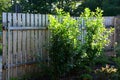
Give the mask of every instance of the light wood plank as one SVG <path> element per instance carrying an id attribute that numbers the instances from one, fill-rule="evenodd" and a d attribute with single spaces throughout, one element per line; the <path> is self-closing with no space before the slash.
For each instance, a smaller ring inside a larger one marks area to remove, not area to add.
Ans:
<path id="1" fill-rule="evenodd" d="M 40 60 L 43 60 L 42 49 L 42 38 L 43 40 L 42 35 L 42 30 L 39 30 L 39 52 Z"/>
<path id="2" fill-rule="evenodd" d="M 33 27 L 38 27 L 38 14 L 35 14 L 34 18 L 35 16 L 35 24 L 34 22 L 35 26 Z"/>
<path id="3" fill-rule="evenodd" d="M 7 64 L 7 31 L 5 30 L 3 30 L 3 52 L 2 57 L 3 55 L 2 63 L 3 65 Z M 8 26 L 6 25 L 7 23 L 7 13 L 3 13 L 2 16 L 3 19 L 2 20 L 3 26 Z"/>
<path id="4" fill-rule="evenodd" d="M 13 64 L 17 65 L 17 47 L 18 49 L 17 42 L 17 31 L 13 31 L 13 56 L 14 54 L 13 59 L 14 60 Z M 17 68 L 16 66 L 14 70 L 16 70 L 14 72 L 14 76 L 18 77 L 17 76 Z"/>
<path id="5" fill-rule="evenodd" d="M 30 35 L 30 31 L 27 31 L 27 50 L 26 59 L 27 57 L 26 62 L 29 62 L 30 60 L 30 51 L 31 53 L 30 48 L 30 44 L 31 46 L 30 41 L 31 41 L 30 38 L 31 40 Z"/>
<path id="6" fill-rule="evenodd" d="M 26 45 L 27 47 L 26 42 L 26 31 L 23 31 L 23 33 L 22 38 L 23 36 L 22 41 L 22 63 L 25 63 L 26 61 Z M 25 66 L 23 66 L 23 70 L 22 68 L 23 71 L 23 75 L 25 72 Z"/>
<path id="7" fill-rule="evenodd" d="M 46 21 L 45 19 L 46 24 L 45 27 L 48 27 L 49 24 L 48 15 L 46 15 Z"/>
<path id="8" fill-rule="evenodd" d="M 34 53 L 35 45 L 35 41 L 34 37 L 35 39 L 34 34 L 34 30 L 31 30 L 31 44 L 30 42 L 31 46 L 30 44 L 31 48 L 31 61 L 34 61 L 35 57 L 34 59 Z"/>
<path id="9" fill-rule="evenodd" d="M 43 26 L 41 25 L 42 23 L 41 18 L 41 14 L 38 14 L 39 19 L 38 17 L 39 27 Z"/>
<path id="10" fill-rule="evenodd" d="M 18 30 L 18 54 L 17 52 L 18 56 L 17 54 L 18 64 L 20 63 L 21 65 L 22 61 L 22 31 Z M 20 13 L 18 13 L 18 27 L 20 27 L 21 29 L 22 25 L 22 14 Z M 17 76 L 21 76 L 22 70 L 22 68 L 20 67 L 18 67 L 18 74 L 21 74 Z"/>
<path id="11" fill-rule="evenodd" d="M 34 15 L 33 14 L 29 15 L 31 16 L 31 21 L 30 24 L 31 22 L 31 27 L 34 27 Z"/>
<path id="12" fill-rule="evenodd" d="M 9 67 L 12 65 L 12 33 L 9 28 L 12 24 L 12 14 L 10 13 L 8 13 L 8 23 L 9 21 L 8 26 L 8 80 L 11 76 L 12 78 L 12 68 Z"/>
<path id="13" fill-rule="evenodd" d="M 44 22 L 43 18 L 43 14 L 41 14 L 41 20 L 40 18 L 41 24 L 42 27 L 43 25 L 43 20 Z"/>
<path id="14" fill-rule="evenodd" d="M 21 20 L 22 26 L 23 27 L 27 26 L 26 25 L 26 18 L 24 13 L 21 14 L 22 18 Z"/>
<path id="15" fill-rule="evenodd" d="M 7 63 L 7 38 L 6 40 L 7 31 L 4 30 L 3 33 L 3 47 L 2 60 L 2 66 L 5 66 Z M 5 68 L 4 71 L 2 68 L 2 79 L 5 79 L 7 71 L 6 73 L 7 70 Z"/>
<path id="16" fill-rule="evenodd" d="M 26 16 L 26 26 L 30 26 L 30 14 L 27 13 Z"/>
<path id="17" fill-rule="evenodd" d="M 46 15 L 42 14 L 42 26 L 45 27 L 46 23 Z"/>
<path id="18" fill-rule="evenodd" d="M 18 19 L 18 23 L 17 27 L 21 27 L 22 26 L 22 22 L 21 19 L 22 21 L 21 17 L 21 13 L 18 13 L 17 15 Z"/>
<path id="19" fill-rule="evenodd" d="M 13 27 L 18 25 L 16 24 L 18 23 L 17 20 L 17 14 L 15 13 L 13 13 Z"/>
<path id="20" fill-rule="evenodd" d="M 22 63 L 22 35 L 21 31 L 18 31 L 18 54 L 17 52 L 18 56 L 17 54 L 18 61 L 18 65 L 20 63 Z M 18 74 L 20 74 L 19 77 L 21 74 L 21 70 L 22 72 L 21 67 L 18 67 Z"/>
<path id="21" fill-rule="evenodd" d="M 21 41 L 22 45 L 22 64 L 26 63 L 25 62 L 26 54 L 26 31 L 24 30 L 22 30 L 22 43 Z M 22 23 L 22 27 L 25 27 L 26 25 L 26 15 L 24 14 L 22 14 L 22 21 L 21 19 Z M 24 64 L 22 67 L 21 65 L 22 75 L 26 74 L 25 73 L 25 68 L 26 70 L 25 66 L 26 67 Z"/>
<path id="22" fill-rule="evenodd" d="M 30 51 L 31 53 L 30 48 L 30 33 L 31 35 L 30 30 L 27 30 L 26 33 L 27 37 L 26 35 L 27 39 L 27 41 L 26 48 L 27 46 L 26 57 L 26 62 L 29 62 L 30 60 Z M 26 26 L 31 26 L 30 21 L 31 23 L 31 19 L 30 14 L 27 13 L 26 18 L 27 16 L 27 22 Z M 30 68 L 30 67 L 26 65 L 27 71 L 28 73 Z"/>
<path id="23" fill-rule="evenodd" d="M 36 59 L 38 56 L 39 51 L 38 46 L 39 43 L 38 38 L 38 30 L 35 30 L 35 54 L 34 52 L 35 57 L 35 61 L 38 59 Z"/>

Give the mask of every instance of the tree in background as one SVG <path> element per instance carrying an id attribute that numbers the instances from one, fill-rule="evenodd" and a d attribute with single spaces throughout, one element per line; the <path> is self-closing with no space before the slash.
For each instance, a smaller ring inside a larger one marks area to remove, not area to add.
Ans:
<path id="1" fill-rule="evenodd" d="M 49 14 L 56 14 L 56 10 L 55 8 L 63 9 L 65 12 L 69 12 L 71 14 L 69 15 L 75 16 L 79 16 L 87 6 L 88 9 L 89 7 L 91 11 L 96 11 L 94 10 L 98 7 L 101 8 L 104 12 L 103 11 L 103 15 L 108 16 L 115 16 L 119 14 L 120 14 L 120 0 L 0 0 L 0 13 L 2 13 L 2 11 L 8 11 L 17 12 L 34 13 Z"/>
<path id="2" fill-rule="evenodd" d="M 102 8 L 104 11 L 104 15 L 107 16 L 115 16 L 120 14 L 120 0 L 104 0 L 102 4 Z"/>
<path id="3" fill-rule="evenodd" d="M 50 13 L 53 8 L 52 4 L 56 3 L 57 0 L 19 0 L 20 2 L 21 7 L 22 5 L 22 11 L 25 12 L 36 13 L 40 13 L 45 14 L 46 13 Z"/>
<path id="4" fill-rule="evenodd" d="M 83 11 L 86 7 L 90 8 L 91 11 L 95 11 L 95 10 L 98 6 L 100 8 L 104 11 L 103 14 L 105 16 L 115 16 L 120 14 L 120 0 L 86 0 L 82 1 L 82 4 L 78 6 L 77 10 L 76 8 L 76 13 L 79 13 Z M 111 11 L 112 11 L 112 12 L 111 13 Z"/>
<path id="5" fill-rule="evenodd" d="M 19 3 L 22 7 L 22 11 L 25 12 L 36 13 L 40 13 L 44 14 L 47 13 L 48 14 L 49 13 L 56 14 L 56 9 L 54 8 L 61 8 L 62 9 L 66 12 L 70 12 L 71 15 L 75 14 L 74 13 L 74 11 L 81 2 L 83 0 L 19 0 L 20 3 Z"/>
<path id="6" fill-rule="evenodd" d="M 82 0 L 81 6 L 80 4 L 76 9 L 74 13 L 76 14 L 74 15 L 80 16 L 78 15 L 82 13 L 80 12 L 84 12 L 82 11 L 87 7 L 88 9 L 89 7 L 91 11 L 96 11 L 94 10 L 98 7 L 101 7 L 102 3 L 102 0 Z"/>

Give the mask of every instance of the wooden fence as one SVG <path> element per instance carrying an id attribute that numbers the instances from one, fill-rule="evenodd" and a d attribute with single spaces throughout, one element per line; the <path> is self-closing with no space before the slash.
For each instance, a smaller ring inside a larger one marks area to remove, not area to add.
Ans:
<path id="1" fill-rule="evenodd" d="M 11 80 L 9 79 L 13 77 L 22 76 L 25 72 L 34 71 L 35 71 L 32 64 L 36 63 L 38 60 L 42 60 L 44 63 L 46 58 L 47 59 L 48 56 L 46 51 L 47 51 L 44 45 L 47 44 L 49 36 L 49 32 L 46 28 L 48 20 L 46 19 L 48 18 L 47 15 L 33 14 L 25 14 L 17 13 L 19 14 L 13 13 L 3 13 L 3 23 L 4 27 L 3 32 L 3 80 Z M 38 59 L 37 56 L 40 56 L 41 58 L 42 59 Z"/>
<path id="2" fill-rule="evenodd" d="M 3 48 L 3 80 L 10 80 L 10 78 L 15 77 L 21 76 L 27 72 L 36 71 L 38 71 L 37 68 L 34 67 L 36 62 L 38 62 L 40 59 L 42 62 L 46 62 L 48 58 L 48 53 L 46 49 L 47 44 L 49 41 L 49 37 L 50 33 L 48 29 L 47 28 L 49 22 L 48 19 L 48 15 L 36 14 L 12 13 L 3 13 Z M 107 19 L 106 17 L 104 24 L 106 24 L 105 25 L 109 23 L 110 25 L 111 26 L 113 22 L 108 19 L 108 20 L 110 21 L 106 21 Z M 114 17 L 110 18 L 113 19 L 114 19 Z M 40 56 L 40 58 L 37 57 Z"/>

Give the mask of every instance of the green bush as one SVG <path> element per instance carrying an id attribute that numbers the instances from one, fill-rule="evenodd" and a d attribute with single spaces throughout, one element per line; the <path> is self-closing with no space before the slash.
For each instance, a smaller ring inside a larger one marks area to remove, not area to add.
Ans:
<path id="1" fill-rule="evenodd" d="M 82 74 L 80 77 L 81 80 L 92 80 L 92 76 L 89 74 Z"/>
<path id="2" fill-rule="evenodd" d="M 89 11 L 91 10 L 87 8 L 85 10 L 81 15 L 81 18 L 82 16 L 85 22 L 85 24 L 86 34 L 84 38 L 85 42 L 83 45 L 83 47 L 82 51 L 85 51 L 83 52 L 84 56 L 82 56 L 88 58 L 88 60 L 90 63 L 91 64 L 96 57 L 101 55 L 103 51 L 103 48 L 107 45 L 109 44 L 110 40 L 108 38 L 114 30 L 114 29 L 107 30 L 104 25 L 103 22 L 102 12 L 104 12 L 100 9 L 98 8 L 97 7 L 96 12 Z"/>
<path id="3" fill-rule="evenodd" d="M 58 14 L 58 16 L 56 19 L 55 17 L 51 15 L 49 16 L 50 24 L 49 28 L 51 31 L 51 35 L 52 33 L 50 43 L 50 47 L 49 51 L 50 50 L 49 54 L 50 58 L 50 62 L 53 68 L 54 75 L 58 77 L 58 76 L 63 75 L 68 72 L 69 72 L 72 67 L 73 69 L 74 64 L 73 66 L 73 57 L 76 53 L 77 49 L 81 42 L 78 39 L 78 37 L 80 34 L 79 28 L 77 20 L 76 20 L 72 18 L 71 18 L 69 13 L 64 13 L 61 9 Z"/>
<path id="4" fill-rule="evenodd" d="M 50 23 L 49 28 L 51 31 L 51 37 L 49 47 L 50 65 L 51 65 L 53 69 L 54 77 L 56 77 L 56 79 L 60 76 L 62 76 L 69 72 L 71 69 L 76 68 L 80 69 L 81 64 L 85 66 L 93 66 L 95 58 L 100 56 L 102 54 L 103 50 L 104 47 L 110 42 L 108 38 L 113 31 L 114 29 L 107 30 L 104 25 L 103 22 L 102 14 L 102 10 L 98 8 L 97 7 L 96 12 L 93 12 L 89 10 L 91 9 L 86 8 L 84 12 L 83 12 L 78 20 L 73 19 L 69 14 L 70 13 L 66 13 L 61 10 L 58 10 L 58 13 L 57 17 L 55 17 L 51 15 L 49 17 Z M 84 41 L 81 40 L 77 37 L 83 36 L 82 32 L 85 30 L 85 34 L 83 38 Z M 80 29 L 79 26 L 80 25 L 85 25 L 81 27 L 83 28 L 84 26 L 84 29 Z M 84 23 L 83 21 L 84 19 Z"/>

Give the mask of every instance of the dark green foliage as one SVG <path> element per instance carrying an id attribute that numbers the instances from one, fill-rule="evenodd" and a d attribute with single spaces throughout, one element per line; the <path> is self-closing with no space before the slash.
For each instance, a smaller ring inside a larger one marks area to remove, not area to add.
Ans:
<path id="1" fill-rule="evenodd" d="M 80 76 L 80 80 L 93 80 L 91 75 L 89 74 L 83 74 Z"/>
<path id="2" fill-rule="evenodd" d="M 56 14 L 56 10 L 55 8 L 63 9 L 65 12 L 69 12 L 71 16 L 72 15 L 75 16 L 79 16 L 83 11 L 86 7 L 91 9 L 91 11 L 96 11 L 94 10 L 98 7 L 104 10 L 104 11 L 103 15 L 108 16 L 115 16 L 120 14 L 120 0 L 14 0 L 13 4 L 11 5 L 12 2 L 9 1 L 11 0 L 1 0 L 1 2 L 0 7 L 1 5 L 0 13 L 3 9 L 3 11 L 15 11 L 11 9 L 13 8 L 16 6 L 16 5 L 20 7 L 22 12 L 37 13 L 48 14 L 52 13 L 50 14 Z M 11 8 L 9 7 L 11 6 Z M 6 3 L 3 3 L 4 2 Z"/>
<path id="3" fill-rule="evenodd" d="M 87 7 L 84 12 L 85 13 L 82 13 L 81 17 L 84 17 L 86 29 L 86 34 L 84 38 L 85 42 L 83 45 L 83 47 L 82 51 L 84 51 L 83 54 L 84 52 L 84 57 L 86 57 L 91 65 L 92 65 L 94 64 L 91 64 L 95 62 L 93 61 L 96 57 L 101 55 L 104 47 L 109 43 L 109 41 L 108 37 L 110 36 L 111 32 L 113 32 L 114 29 L 107 30 L 103 24 L 102 11 L 98 8 L 97 7 L 96 12 L 94 12 L 90 11 Z"/>
<path id="4" fill-rule="evenodd" d="M 56 14 L 56 12 L 55 8 L 61 8 L 66 12 L 70 12 L 70 14 L 73 14 L 73 12 L 76 7 L 76 3 L 81 2 L 78 0 L 71 0 L 73 1 L 69 0 L 27 0 L 29 1 L 25 0 L 20 0 L 20 4 L 22 7 L 23 12 L 38 13 L 47 14 L 45 13 L 49 14 L 48 13 Z"/>
<path id="5" fill-rule="evenodd" d="M 60 10 L 58 17 L 56 18 L 52 16 L 50 16 L 50 24 L 49 28 L 51 31 L 51 37 L 50 46 L 49 50 L 50 50 L 49 54 L 50 58 L 50 63 L 53 68 L 53 75 L 58 76 L 56 77 L 64 75 L 70 71 L 72 69 L 84 70 L 83 72 L 87 73 L 85 72 L 91 73 L 91 68 L 95 62 L 95 58 L 101 55 L 104 47 L 105 46 L 109 43 L 109 39 L 108 38 L 111 33 L 114 29 L 107 30 L 103 24 L 102 12 L 101 10 L 97 8 L 95 13 L 89 10 L 91 9 L 86 8 L 84 12 L 84 13 L 81 14 L 82 20 L 81 17 L 78 21 L 72 18 L 71 18 L 69 14 L 64 12 Z M 78 36 L 81 36 L 80 32 L 84 31 L 83 30 L 83 29 L 80 30 L 78 26 L 80 23 L 81 25 L 83 21 L 82 21 L 84 18 L 84 23 L 86 31 L 86 33 L 83 38 L 85 40 L 83 44 L 80 39 L 79 41 Z"/>
<path id="6" fill-rule="evenodd" d="M 116 16 L 120 14 L 120 0 L 104 0 L 102 4 L 102 7 L 101 7 L 104 11 L 104 15 L 107 16 Z M 112 12 L 111 13 L 111 11 L 112 11 Z"/>
<path id="7" fill-rule="evenodd" d="M 64 75 L 72 69 L 74 65 L 73 64 L 73 58 L 76 53 L 77 46 L 81 43 L 80 42 L 77 37 L 80 35 L 80 34 L 77 21 L 75 19 L 71 18 L 69 14 L 67 13 L 61 12 L 60 10 L 58 17 L 56 18 L 52 16 L 50 16 L 50 24 L 49 29 L 53 30 L 51 32 L 52 34 L 50 42 L 50 53 L 49 51 L 50 55 L 49 53 L 50 59 L 50 64 L 52 65 L 54 74 L 52 74 L 56 76 L 56 77 Z"/>
<path id="8" fill-rule="evenodd" d="M 94 62 L 95 60 L 95 65 L 98 66 L 103 66 L 109 63 L 110 63 L 109 56 L 108 58 L 105 54 L 104 56 L 105 53 L 99 56 L 95 57 Z"/>

